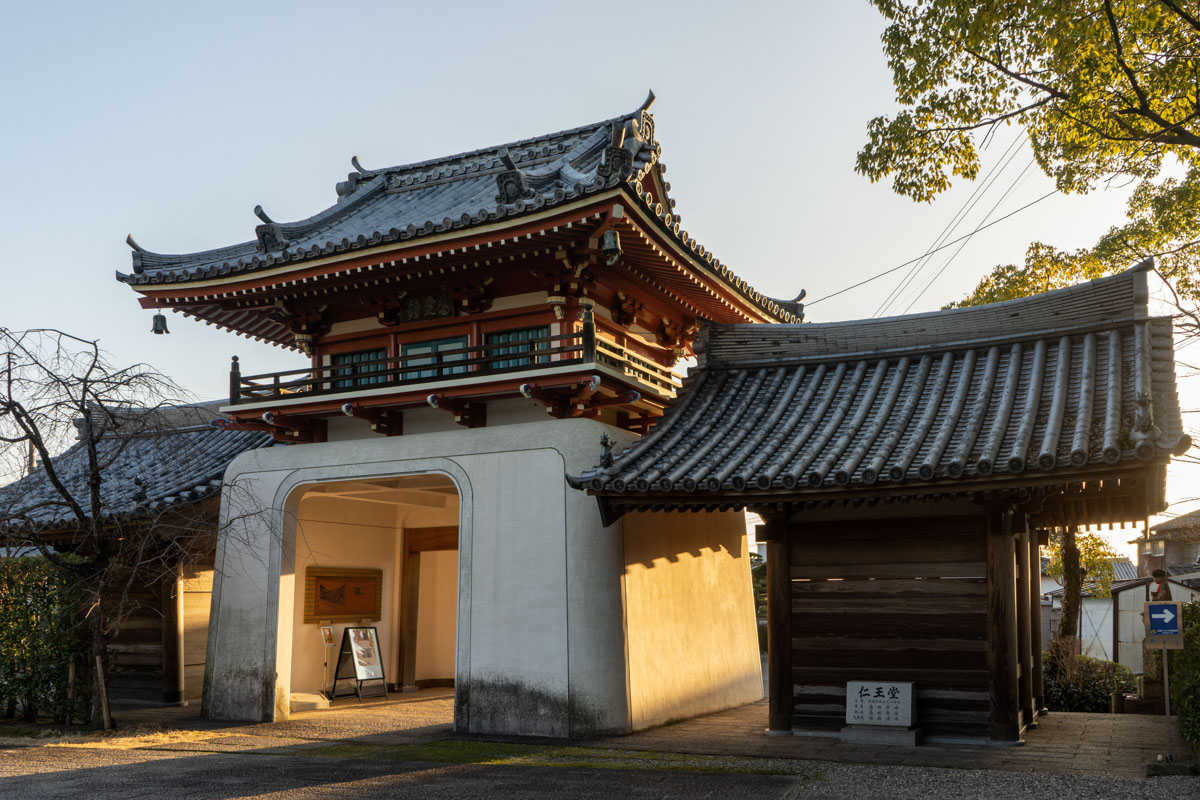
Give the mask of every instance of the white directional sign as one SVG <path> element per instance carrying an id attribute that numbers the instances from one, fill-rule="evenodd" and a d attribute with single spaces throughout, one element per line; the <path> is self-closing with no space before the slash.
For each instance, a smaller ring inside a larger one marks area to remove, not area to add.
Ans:
<path id="1" fill-rule="evenodd" d="M 1152 601 L 1145 604 L 1145 616 L 1147 627 L 1146 645 L 1153 648 L 1172 649 L 1183 649 L 1182 630 L 1181 603 L 1177 601 L 1157 602 Z"/>

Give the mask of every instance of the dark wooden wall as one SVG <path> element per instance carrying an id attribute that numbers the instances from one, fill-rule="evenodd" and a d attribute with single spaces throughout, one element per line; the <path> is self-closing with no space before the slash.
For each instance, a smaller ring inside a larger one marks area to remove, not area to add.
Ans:
<path id="1" fill-rule="evenodd" d="M 870 521 L 788 523 L 791 601 L 791 666 L 793 701 L 793 731 L 836 731 L 845 724 L 845 683 L 851 680 L 916 682 L 918 722 L 925 736 L 988 737 L 990 723 L 988 653 L 987 520 L 984 516 Z"/>

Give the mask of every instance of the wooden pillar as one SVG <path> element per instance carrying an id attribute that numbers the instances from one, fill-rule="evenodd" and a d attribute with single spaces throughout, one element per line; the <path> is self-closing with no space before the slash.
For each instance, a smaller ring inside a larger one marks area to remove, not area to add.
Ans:
<path id="1" fill-rule="evenodd" d="M 790 545 L 786 527 L 786 517 L 766 518 L 766 525 L 760 527 L 758 538 L 767 542 L 766 562 L 768 601 L 768 693 L 769 710 L 768 734 L 789 735 L 792 729 L 793 701 L 791 610 Z"/>
<path id="2" fill-rule="evenodd" d="M 417 692 L 415 681 L 415 670 L 418 621 L 418 610 L 420 567 L 420 551 L 409 551 L 406 540 L 402 561 L 402 581 L 401 594 L 402 606 L 400 618 L 400 653 L 398 658 L 402 692 Z"/>
<path id="3" fill-rule="evenodd" d="M 1030 599 L 1031 567 L 1029 555 L 1029 533 L 1025 514 L 1020 513 L 1015 516 L 1014 522 L 1019 534 L 1015 537 L 1015 553 L 1017 572 L 1016 609 L 1019 675 L 1018 686 L 1020 714 L 1020 724 L 1025 727 L 1034 724 L 1035 714 L 1032 683 L 1033 665 L 1031 643 L 1031 620 Z"/>
<path id="4" fill-rule="evenodd" d="M 184 685 L 184 626 L 183 595 L 180 571 L 176 569 L 162 579 L 160 586 L 160 609 L 162 617 L 161 639 L 162 645 L 162 700 L 167 703 L 179 703 L 183 701 Z"/>
<path id="5" fill-rule="evenodd" d="M 1017 679 L 1018 648 L 1016 611 L 1015 560 L 1012 527 L 1012 515 L 1010 511 L 994 511 L 989 514 L 987 540 L 987 613 L 988 639 L 987 662 L 989 675 L 990 739 L 996 742 L 1019 742 L 1019 701 Z"/>
<path id="6" fill-rule="evenodd" d="M 1041 604 L 1041 579 L 1040 542 L 1044 532 L 1032 530 L 1029 533 L 1029 553 L 1031 581 L 1030 586 L 1030 620 L 1032 667 L 1032 687 L 1034 710 L 1038 715 L 1045 714 L 1045 697 L 1043 679 Z"/>
<path id="7" fill-rule="evenodd" d="M 1046 714 L 1046 694 L 1042 672 L 1042 651 L 1044 647 L 1042 640 L 1042 550 L 1039 546 L 1050 542 L 1050 535 L 1043 530 L 1030 530 L 1030 647 L 1033 651 L 1033 709 L 1037 711 L 1039 716 Z"/>

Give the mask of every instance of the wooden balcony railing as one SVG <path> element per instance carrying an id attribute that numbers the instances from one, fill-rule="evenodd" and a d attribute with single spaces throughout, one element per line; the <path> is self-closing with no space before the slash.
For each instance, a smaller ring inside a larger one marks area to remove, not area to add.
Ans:
<path id="1" fill-rule="evenodd" d="M 580 331 L 526 340 L 468 346 L 438 352 L 403 355 L 345 364 L 334 364 L 247 376 L 242 376 L 237 356 L 233 359 L 229 379 L 231 404 L 334 394 L 344 392 L 466 378 L 486 378 L 515 372 L 575 365 L 604 364 L 666 396 L 672 396 L 680 385 L 679 380 L 667 369 L 616 344 L 597 339 L 594 324 L 589 313 Z"/>

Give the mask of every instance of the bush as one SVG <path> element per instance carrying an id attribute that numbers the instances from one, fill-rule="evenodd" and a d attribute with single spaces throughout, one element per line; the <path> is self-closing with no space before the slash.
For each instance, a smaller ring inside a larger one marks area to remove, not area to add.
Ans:
<path id="1" fill-rule="evenodd" d="M 1171 696 L 1171 710 L 1177 717 L 1181 736 L 1194 748 L 1200 747 L 1200 600 L 1183 604 L 1182 620 L 1184 639 L 1184 649 L 1170 652 L 1169 677 Z"/>
<path id="2" fill-rule="evenodd" d="M 83 655 L 89 650 L 80 589 L 68 583 L 49 563 L 39 557 L 0 558 L 0 713 L 12 714 L 19 704 L 27 721 L 34 722 L 39 712 L 51 715 L 57 722 L 70 722 L 75 708 L 86 710 L 88 706 L 88 674 Z M 73 658 L 77 667 L 74 704 L 68 698 L 69 666 Z"/>
<path id="3" fill-rule="evenodd" d="M 1135 688 L 1134 673 L 1126 666 L 1105 660 L 1074 654 L 1073 642 L 1062 644 L 1056 641 L 1043 656 L 1044 672 L 1044 687 L 1047 706 L 1052 711 L 1083 712 L 1108 712 L 1110 708 L 1110 697 L 1115 692 L 1133 692 Z"/>

